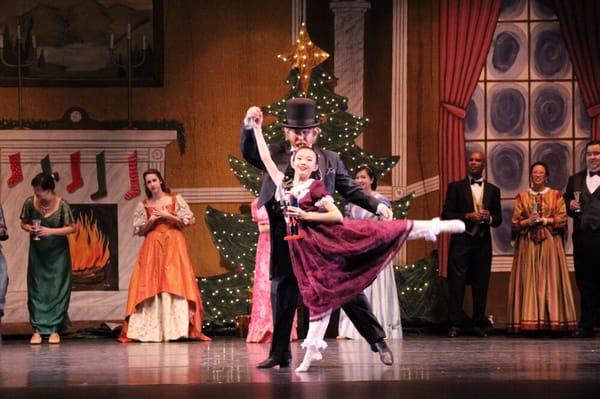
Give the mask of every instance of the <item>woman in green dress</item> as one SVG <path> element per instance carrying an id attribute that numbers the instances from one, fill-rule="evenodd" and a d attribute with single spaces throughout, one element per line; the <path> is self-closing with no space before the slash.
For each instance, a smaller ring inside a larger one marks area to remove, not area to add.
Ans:
<path id="1" fill-rule="evenodd" d="M 26 199 L 23 205 L 20 217 L 22 229 L 30 234 L 30 242 L 28 264 L 28 308 L 30 315 L 30 322 L 34 331 L 30 344 L 41 344 L 43 335 L 49 335 L 49 343 L 60 343 L 59 331 L 68 323 L 68 310 L 71 292 L 71 261 L 68 243 L 67 235 L 73 233 L 75 220 L 67 202 L 54 193 L 55 181 L 58 181 L 58 174 L 39 173 L 32 181 L 34 195 Z"/>

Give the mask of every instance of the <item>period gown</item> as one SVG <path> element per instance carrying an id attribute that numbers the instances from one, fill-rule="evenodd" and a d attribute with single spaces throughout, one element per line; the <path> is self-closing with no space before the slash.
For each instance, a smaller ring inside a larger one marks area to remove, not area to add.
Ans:
<path id="1" fill-rule="evenodd" d="M 364 290 L 365 295 L 371 304 L 373 312 L 379 322 L 382 324 L 387 338 L 402 338 L 402 334 L 400 308 L 392 261 L 390 261 L 383 269 L 371 285 Z M 360 339 L 360 335 L 343 310 L 341 310 L 339 322 L 338 335 L 353 339 Z M 345 216 L 353 220 L 360 220 L 365 219 L 378 220 L 378 216 L 354 204 L 348 204 L 345 208 Z M 386 205 L 391 208 L 391 203 L 386 197 L 374 191 L 373 196 Z"/>
<path id="2" fill-rule="evenodd" d="M 367 220 L 345 220 L 341 223 L 332 224 L 300 220 L 300 233 L 304 239 L 289 241 L 290 254 L 292 265 L 304 303 L 308 307 L 311 321 L 320 319 L 358 295 L 373 282 L 382 269 L 387 266 L 407 238 L 412 228 L 412 221 L 406 220 L 383 221 Z M 320 211 L 323 199 L 333 202 L 320 180 L 309 179 L 292 189 L 292 193 L 299 201 L 299 207 L 306 211 Z"/>
<path id="3" fill-rule="evenodd" d="M 28 299 L 28 308 L 30 316 L 30 322 L 34 331 L 42 335 L 47 335 L 60 331 L 69 324 L 68 309 L 70 301 L 72 284 L 71 263 L 68 240 L 66 236 L 52 235 L 35 240 L 31 234 L 30 238 L 27 277 Z M 31 224 L 34 219 L 40 219 L 42 227 L 59 228 L 74 224 L 75 220 L 69 204 L 61 198 L 58 208 L 54 213 L 45 216 L 34 207 L 34 197 L 28 197 L 23 205 L 20 219 L 26 223 Z"/>
<path id="4" fill-rule="evenodd" d="M 203 306 L 190 258 L 186 241 L 181 229 L 175 224 L 160 220 L 146 235 L 130 280 L 125 320 L 120 338 L 121 343 L 133 340 L 148 342 L 158 342 L 187 338 L 197 340 L 211 340 L 202 333 Z M 179 195 L 172 194 L 170 204 L 166 206 L 166 210 L 184 220 L 191 220 L 193 215 L 185 200 Z M 134 230 L 137 232 L 145 225 L 154 208 L 145 200 L 138 204 L 134 217 Z"/>
<path id="5" fill-rule="evenodd" d="M 575 308 L 563 243 L 562 233 L 567 223 L 566 207 L 562 194 L 556 190 L 547 188 L 538 193 L 531 190 L 521 193 L 516 197 L 512 220 L 513 231 L 516 235 L 515 252 L 509 285 L 508 308 L 508 330 L 512 332 L 542 330 L 565 331 L 577 329 Z M 553 218 L 553 223 L 543 226 L 520 228 L 519 222 L 531 216 L 535 202 L 538 206 L 538 212 L 542 218 Z"/>
<path id="6" fill-rule="evenodd" d="M 268 231 L 263 232 L 259 232 L 256 251 L 254 276 L 254 280 L 252 290 L 252 307 L 250 320 L 246 342 L 253 343 L 260 343 L 271 342 L 273 329 L 272 310 L 270 292 L 271 294 L 271 284 L 269 276 L 270 254 L 270 235 Z M 265 207 L 257 208 L 258 198 L 251 203 L 251 212 L 253 221 L 258 224 L 269 223 L 268 215 Z M 293 340 L 297 339 L 296 324 L 297 324 L 295 317 L 292 328 L 291 339 Z"/>

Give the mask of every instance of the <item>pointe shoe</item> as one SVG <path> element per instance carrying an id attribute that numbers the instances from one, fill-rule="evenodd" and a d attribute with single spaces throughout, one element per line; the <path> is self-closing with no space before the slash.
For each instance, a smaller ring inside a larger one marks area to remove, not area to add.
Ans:
<path id="1" fill-rule="evenodd" d="M 309 346 L 306 351 L 305 356 L 302 362 L 294 371 L 298 373 L 307 372 L 310 368 L 312 361 L 318 361 L 322 360 L 322 355 L 317 347 Z"/>
<path id="2" fill-rule="evenodd" d="M 42 343 L 42 338 L 40 334 L 36 332 L 34 332 L 30 340 L 30 344 L 34 345 L 38 345 Z"/>
<path id="3" fill-rule="evenodd" d="M 49 338 L 48 342 L 51 344 L 59 344 L 60 342 L 60 337 L 58 333 L 54 332 L 49 336 Z"/>

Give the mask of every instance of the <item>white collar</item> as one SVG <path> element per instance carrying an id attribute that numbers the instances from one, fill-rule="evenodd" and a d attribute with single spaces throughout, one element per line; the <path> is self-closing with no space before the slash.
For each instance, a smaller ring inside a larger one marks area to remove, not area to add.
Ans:
<path id="1" fill-rule="evenodd" d="M 531 188 L 528 189 L 528 192 L 533 195 L 543 195 L 547 193 L 550 189 L 549 187 L 545 187 L 544 189 L 538 192 L 539 191 L 535 191 Z"/>
<path id="2" fill-rule="evenodd" d="M 293 186 L 294 187 L 290 190 L 294 193 L 299 193 L 303 191 L 304 190 L 308 189 L 314 180 L 315 179 L 309 178 L 307 180 L 297 185 Z"/>

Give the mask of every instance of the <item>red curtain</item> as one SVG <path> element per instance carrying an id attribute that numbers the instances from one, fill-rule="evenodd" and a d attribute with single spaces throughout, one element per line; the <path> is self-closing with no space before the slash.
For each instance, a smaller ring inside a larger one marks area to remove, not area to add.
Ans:
<path id="1" fill-rule="evenodd" d="M 556 11 L 578 84 L 587 113 L 592 120 L 591 138 L 595 140 L 600 140 L 600 0 L 555 0 Z"/>
<path id="2" fill-rule="evenodd" d="M 442 208 L 448 183 L 466 177 L 464 130 L 464 120 L 468 103 L 472 96 L 486 59 L 490 47 L 500 10 L 502 0 L 440 0 L 440 103 L 439 126 L 439 164 L 440 186 L 440 209 Z M 439 245 L 439 273 L 445 277 L 447 270 L 447 253 L 449 238 L 446 236 L 441 238 Z"/>

